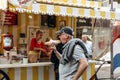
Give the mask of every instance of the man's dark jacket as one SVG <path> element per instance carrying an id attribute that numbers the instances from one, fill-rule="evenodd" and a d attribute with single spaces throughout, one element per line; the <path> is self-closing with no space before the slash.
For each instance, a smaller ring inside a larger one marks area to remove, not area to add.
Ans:
<path id="1" fill-rule="evenodd" d="M 53 64 L 54 62 L 54 70 L 58 69 L 59 65 L 59 61 L 54 52 L 54 50 L 51 56 L 51 59 L 50 59 Z M 62 50 L 63 44 L 62 43 L 58 43 L 60 44 L 56 45 L 56 48 L 59 53 L 62 54 Z"/>

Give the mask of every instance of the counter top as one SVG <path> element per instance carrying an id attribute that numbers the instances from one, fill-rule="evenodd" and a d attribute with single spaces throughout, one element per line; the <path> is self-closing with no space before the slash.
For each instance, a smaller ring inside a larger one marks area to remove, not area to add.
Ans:
<path id="1" fill-rule="evenodd" d="M 108 64 L 109 62 L 110 64 L 111 60 L 88 60 L 88 63 L 91 64 L 91 63 L 100 64 L 104 63 L 104 62 Z"/>
<path id="2" fill-rule="evenodd" d="M 27 64 L 23 63 L 19 63 L 9 64 L 0 64 L 0 68 L 12 68 L 23 67 L 27 67 L 40 66 L 49 66 L 53 64 L 52 62 L 40 62 L 38 63 L 25 63 Z M 98 63 L 100 61 L 92 60 L 88 60 L 88 63 Z"/>
<path id="3" fill-rule="evenodd" d="M 27 67 L 40 66 L 49 66 L 53 64 L 50 62 L 40 62 L 38 63 L 32 63 L 22 64 L 18 63 L 10 64 L 0 64 L 0 68 L 12 68 L 23 67 Z"/>

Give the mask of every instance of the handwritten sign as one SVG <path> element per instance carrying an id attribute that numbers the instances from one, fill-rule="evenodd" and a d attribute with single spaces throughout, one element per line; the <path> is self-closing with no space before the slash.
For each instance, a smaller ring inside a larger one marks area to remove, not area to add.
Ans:
<path id="1" fill-rule="evenodd" d="M 18 23 L 18 13 L 17 12 L 13 12 L 7 11 L 5 16 L 5 20 L 4 25 L 17 25 Z"/>

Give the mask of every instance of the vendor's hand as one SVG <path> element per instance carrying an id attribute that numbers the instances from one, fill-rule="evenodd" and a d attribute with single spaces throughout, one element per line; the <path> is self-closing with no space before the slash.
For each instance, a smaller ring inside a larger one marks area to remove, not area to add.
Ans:
<path id="1" fill-rule="evenodd" d="M 40 47 L 40 51 L 45 52 L 46 52 L 46 50 L 41 48 Z"/>
<path id="2" fill-rule="evenodd" d="M 49 53 L 44 49 L 40 50 L 46 54 Z"/>
<path id="3" fill-rule="evenodd" d="M 48 52 L 46 51 L 43 52 L 46 54 L 48 54 Z"/>

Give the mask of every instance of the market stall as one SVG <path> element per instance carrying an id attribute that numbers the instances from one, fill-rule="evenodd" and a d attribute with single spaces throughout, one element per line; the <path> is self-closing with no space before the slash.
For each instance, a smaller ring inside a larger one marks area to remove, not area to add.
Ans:
<path id="1" fill-rule="evenodd" d="M 89 18 L 87 17 L 96 18 L 111 19 L 118 19 L 120 18 L 119 16 L 119 12 L 114 12 L 109 10 L 111 9 L 104 7 L 106 8 L 99 8 L 100 6 L 96 4 L 101 4 L 99 3 L 95 4 L 97 5 L 91 5 L 93 4 L 89 2 L 89 4 L 92 4 L 87 6 L 89 7 L 85 8 L 84 9 L 85 4 L 88 4 L 86 3 L 82 4 L 84 5 L 81 5 L 82 3 L 78 5 L 77 3 L 79 2 L 80 3 L 80 1 L 76 2 L 76 4 L 71 3 L 71 6 L 70 4 L 66 5 L 61 3 L 62 4 L 57 3 L 60 5 L 58 5 L 52 2 L 46 1 L 46 2 L 44 1 L 42 2 L 38 0 L 38 3 L 34 2 L 36 3 L 31 4 L 28 8 L 28 9 L 19 8 L 18 6 L 18 8 L 12 7 L 10 7 L 10 10 L 15 11 L 24 12 L 38 14 L 42 13 L 40 14 L 45 14 L 54 15 L 52 14 L 59 16 L 59 15 L 63 16 L 78 17 L 85 17 Z M 96 6 L 96 8 L 92 8 L 94 7 Z M 69 0 L 68 1 L 69 3 Z"/>
<path id="2" fill-rule="evenodd" d="M 9 10 L 13 12 L 17 11 L 18 19 L 18 24 L 16 25 L 4 25 L 4 27 L 2 29 L 0 26 L 0 28 L 2 32 L 0 35 L 3 33 L 7 33 L 8 32 L 12 34 L 14 39 L 14 45 L 16 48 L 20 48 L 21 50 L 26 49 L 28 49 L 29 35 L 29 30 L 31 31 L 35 31 L 35 29 L 31 29 L 31 27 L 34 28 L 38 28 L 42 29 L 45 33 L 45 35 L 52 37 L 54 39 L 56 38 L 55 31 L 58 31 L 56 30 L 60 29 L 60 23 L 64 22 L 65 24 L 66 25 L 71 26 L 74 30 L 76 33 L 76 17 L 84 17 L 109 19 L 120 19 L 119 12 L 114 12 L 109 10 L 107 11 L 102 10 L 94 8 L 97 6 L 97 8 L 99 8 L 101 7 L 101 3 L 96 1 L 97 2 L 92 1 L 80 0 L 82 1 L 74 0 L 62 0 L 60 4 L 59 2 L 58 4 L 59 0 L 37 0 L 37 2 L 35 2 L 32 0 L 30 0 L 27 5 L 22 6 L 23 3 L 27 3 L 28 2 L 19 2 L 18 0 L 14 0 L 14 2 L 11 0 L 8 1 L 11 2 L 7 5 L 9 5 Z M 11 80 L 54 80 L 54 74 L 53 67 L 52 63 L 48 62 L 49 63 L 45 62 L 42 65 L 41 61 L 40 63 L 30 64 L 32 63 L 24 64 L 17 64 L 1 65 L 0 68 L 3 68 L 3 69 L 9 76 Z M 56 15 L 56 26 L 53 28 L 43 26 L 42 28 L 41 23 L 41 19 L 43 14 L 54 15 Z M 83 80 L 87 80 L 93 75 L 95 71 L 94 67 L 94 63 L 90 63 L 88 68 L 82 76 Z M 26 35 L 24 37 L 20 37 L 21 32 L 22 33 Z M 3 50 L 1 50 L 1 53 L 3 53 Z M 14 50 L 10 52 L 15 52 L 15 50 Z M 20 47 L 23 46 L 24 44 L 24 47 Z M 5 66 L 7 68 L 4 68 Z M 21 3 L 21 5 L 19 4 Z M 64 3 L 66 4 L 63 4 Z M 72 4 L 69 4 L 70 3 Z"/>

